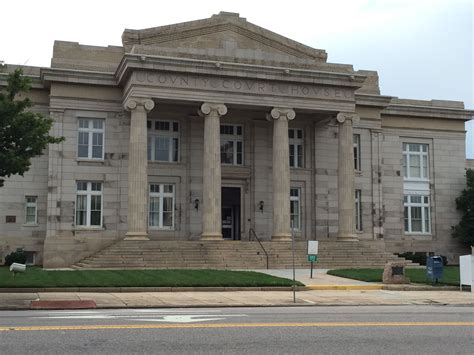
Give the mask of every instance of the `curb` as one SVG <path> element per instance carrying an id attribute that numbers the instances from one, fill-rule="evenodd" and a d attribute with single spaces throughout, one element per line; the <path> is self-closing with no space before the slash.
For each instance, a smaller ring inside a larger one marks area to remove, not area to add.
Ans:
<path id="1" fill-rule="evenodd" d="M 292 286 L 282 287 L 278 286 L 274 287 L 268 286 L 263 287 L 70 287 L 60 288 L 56 287 L 46 288 L 0 288 L 0 294 L 5 293 L 47 293 L 58 292 L 62 293 L 75 292 L 102 293 L 117 293 L 166 292 L 224 292 L 247 291 L 293 291 Z M 403 284 L 397 285 L 393 284 L 389 285 L 385 284 L 370 284 L 366 285 L 319 285 L 297 286 L 296 291 L 331 291 L 338 290 L 342 291 L 359 290 L 379 290 L 402 291 L 459 291 L 459 287 L 455 286 L 439 286 L 421 285 Z"/>

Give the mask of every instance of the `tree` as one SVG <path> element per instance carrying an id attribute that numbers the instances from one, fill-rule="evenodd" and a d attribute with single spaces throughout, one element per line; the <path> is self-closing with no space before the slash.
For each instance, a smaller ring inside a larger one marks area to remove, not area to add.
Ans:
<path id="1" fill-rule="evenodd" d="M 456 200 L 456 206 L 457 210 L 463 213 L 462 217 L 460 221 L 457 226 L 452 226 L 453 230 L 452 234 L 454 238 L 459 238 L 463 244 L 470 246 L 474 245 L 474 169 L 466 169 L 466 177 L 467 187 L 462 191 L 460 196 Z"/>
<path id="2" fill-rule="evenodd" d="M 29 168 L 31 164 L 31 158 L 42 154 L 42 151 L 51 143 L 59 143 L 65 139 L 62 137 L 53 137 L 48 134 L 53 124 L 53 120 L 38 113 L 34 113 L 29 110 L 33 105 L 32 101 L 28 98 L 20 99 L 19 94 L 25 94 L 31 89 L 31 79 L 24 76 L 21 69 L 17 69 L 8 76 L 6 88 L 0 92 L 0 187 L 3 186 L 4 178 L 8 177 L 15 174 L 23 175 Z"/>

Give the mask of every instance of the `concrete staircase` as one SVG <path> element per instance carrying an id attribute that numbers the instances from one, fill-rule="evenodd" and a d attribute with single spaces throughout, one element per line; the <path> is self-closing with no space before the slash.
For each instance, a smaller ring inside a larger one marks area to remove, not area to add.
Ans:
<path id="1" fill-rule="evenodd" d="M 200 269 L 204 268 L 227 269 L 266 269 L 267 257 L 258 242 L 254 241 L 139 241 L 123 240 L 75 264 L 72 268 L 104 269 L 161 268 L 169 269 L 182 268 L 189 268 Z M 383 267 L 388 261 L 405 260 L 390 253 L 384 252 L 382 244 L 374 242 L 351 242 L 323 241 L 319 244 L 318 260 L 314 268 L 332 269 L 337 268 L 360 268 Z M 268 255 L 269 269 L 283 269 L 292 267 L 292 242 L 266 242 L 262 243 Z M 307 260 L 306 249 L 308 245 L 304 242 L 295 242 L 295 267 L 300 268 L 307 268 L 311 265 Z M 407 261 L 407 266 L 419 265 Z"/>

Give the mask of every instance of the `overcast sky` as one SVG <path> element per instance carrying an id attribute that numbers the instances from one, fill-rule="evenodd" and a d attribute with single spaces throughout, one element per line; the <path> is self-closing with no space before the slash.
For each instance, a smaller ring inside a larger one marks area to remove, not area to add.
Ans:
<path id="1" fill-rule="evenodd" d="M 121 45 L 121 34 L 125 28 L 140 29 L 205 18 L 221 11 L 237 12 L 251 22 L 312 47 L 327 50 L 329 62 L 352 64 L 355 69 L 378 70 L 382 94 L 415 99 L 440 99 L 464 101 L 466 108 L 474 109 L 473 14 L 474 0 L 330 0 L 288 1 L 226 0 L 162 1 L 128 0 L 102 1 L 98 0 L 64 1 L 42 0 L 2 1 L 0 27 L 0 59 L 7 63 L 49 67 L 54 39 L 94 45 Z M 474 120 L 467 124 L 467 156 L 474 159 Z"/>

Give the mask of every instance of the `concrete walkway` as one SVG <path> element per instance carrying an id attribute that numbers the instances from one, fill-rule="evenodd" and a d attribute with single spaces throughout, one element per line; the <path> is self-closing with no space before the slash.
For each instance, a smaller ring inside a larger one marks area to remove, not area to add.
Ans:
<path id="1" fill-rule="evenodd" d="M 325 270 L 314 270 L 313 279 L 309 278 L 309 270 L 296 270 L 296 279 L 309 286 L 310 290 L 296 291 L 296 303 L 293 302 L 293 292 L 289 290 L 241 290 L 223 291 L 216 288 L 208 291 L 177 290 L 173 292 L 166 291 L 160 292 L 128 292 L 124 290 L 120 292 L 44 292 L 36 291 L 19 293 L 11 292 L 0 293 L 0 309 L 32 309 L 111 308 L 124 308 L 213 307 L 284 306 L 302 305 L 309 306 L 370 305 L 418 305 L 429 304 L 474 305 L 474 294 L 470 292 L 463 292 L 452 290 L 440 292 L 446 288 L 434 288 L 430 286 L 422 286 L 423 291 L 417 291 L 417 287 L 409 286 L 409 291 L 400 291 L 396 285 L 387 289 L 386 285 L 363 282 L 327 275 Z M 276 276 L 292 278 L 292 270 L 254 270 Z"/>

